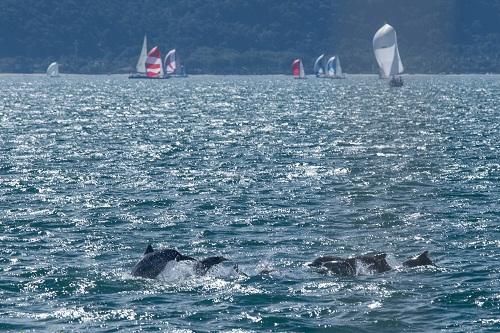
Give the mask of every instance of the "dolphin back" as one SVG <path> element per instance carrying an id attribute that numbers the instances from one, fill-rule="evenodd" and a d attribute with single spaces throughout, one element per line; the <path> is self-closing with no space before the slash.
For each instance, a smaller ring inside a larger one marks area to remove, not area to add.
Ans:
<path id="1" fill-rule="evenodd" d="M 155 279 L 163 270 L 166 266 L 169 261 L 176 260 L 181 254 L 175 250 L 169 249 L 165 249 L 167 250 L 162 250 L 150 252 L 144 255 L 142 259 L 135 265 L 131 273 L 132 276 Z"/>
<path id="2" fill-rule="evenodd" d="M 314 267 L 325 268 L 332 273 L 342 275 L 355 275 L 357 270 L 357 262 L 367 266 L 368 270 L 372 270 L 380 273 L 388 271 L 392 268 L 387 262 L 385 253 L 380 253 L 382 254 L 356 256 L 356 257 L 345 258 L 334 256 L 324 256 L 316 258 L 309 266 Z"/>
<path id="3" fill-rule="evenodd" d="M 349 276 L 356 275 L 356 260 L 353 258 L 349 258 L 345 259 L 325 262 L 322 266 L 328 269 L 328 271 L 335 274 Z"/>
<path id="4" fill-rule="evenodd" d="M 311 267 L 320 267 L 324 265 L 325 263 L 329 262 L 342 261 L 346 259 L 344 258 L 343 258 L 335 256 L 323 256 L 317 258 L 311 263 L 308 265 Z"/>
<path id="5" fill-rule="evenodd" d="M 391 268 L 386 259 L 387 255 L 386 253 L 382 253 L 380 254 L 359 256 L 355 258 L 359 260 L 365 265 L 367 265 L 368 269 L 380 273 L 385 272 L 391 270 Z"/>
<path id="6" fill-rule="evenodd" d="M 428 255 L 428 251 L 424 251 L 423 253 L 416 257 L 409 259 L 402 264 L 406 267 L 429 266 L 427 265 L 435 266 L 435 263 L 430 259 Z"/>
<path id="7" fill-rule="evenodd" d="M 154 250 L 151 244 L 149 244 L 146 249 L 144 253 L 145 256 L 146 254 L 154 252 Z"/>
<path id="8" fill-rule="evenodd" d="M 200 275 L 204 275 L 209 269 L 215 265 L 227 260 L 226 258 L 220 256 L 216 256 L 214 257 L 210 257 L 206 258 L 201 261 L 197 262 L 195 269 L 196 273 Z"/>

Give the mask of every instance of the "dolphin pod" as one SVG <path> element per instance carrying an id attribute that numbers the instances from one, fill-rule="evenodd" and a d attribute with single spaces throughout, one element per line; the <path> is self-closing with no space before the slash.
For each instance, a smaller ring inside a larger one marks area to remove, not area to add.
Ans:
<path id="1" fill-rule="evenodd" d="M 161 273 L 170 261 L 195 261 L 194 270 L 197 275 L 203 275 L 207 273 L 210 268 L 223 262 L 229 260 L 221 256 L 208 257 L 200 261 L 194 258 L 183 255 L 176 250 L 172 249 L 166 249 L 154 250 L 152 246 L 148 245 L 141 260 L 139 260 L 132 270 L 131 275 L 133 276 L 154 279 Z M 334 256 L 323 256 L 317 258 L 308 266 L 321 269 L 328 272 L 341 275 L 356 275 L 358 266 L 360 264 L 367 269 L 379 273 L 385 272 L 392 269 L 386 259 L 387 254 L 383 253 L 382 254 L 366 255 L 345 258 Z M 429 257 L 427 250 L 421 254 L 404 262 L 402 266 L 409 267 L 435 265 Z M 248 276 L 244 273 L 239 271 L 237 265 L 234 265 L 235 271 L 241 275 Z"/>
<path id="2" fill-rule="evenodd" d="M 380 273 L 388 271 L 392 269 L 386 259 L 387 254 L 383 253 L 381 254 L 369 255 L 365 255 L 347 258 L 332 256 L 325 256 L 316 258 L 309 266 L 323 269 L 331 273 L 342 275 L 356 275 L 357 269 L 359 264 L 363 265 L 366 269 Z M 425 266 L 429 265 L 436 266 L 428 256 L 428 251 L 426 251 L 421 254 L 402 263 L 404 267 L 410 267 Z"/>

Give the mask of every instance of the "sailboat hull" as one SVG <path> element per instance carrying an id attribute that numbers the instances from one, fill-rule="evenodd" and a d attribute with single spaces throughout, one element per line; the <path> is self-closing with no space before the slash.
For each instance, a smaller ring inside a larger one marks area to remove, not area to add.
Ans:
<path id="1" fill-rule="evenodd" d="M 169 76 L 172 78 L 186 78 L 189 76 L 186 74 L 174 74 Z"/>
<path id="2" fill-rule="evenodd" d="M 403 81 L 401 77 L 393 77 L 389 82 L 390 87 L 402 87 L 403 85 Z"/>
<path id="3" fill-rule="evenodd" d="M 156 80 L 169 79 L 170 77 L 170 76 L 152 77 L 150 77 L 144 74 L 130 74 L 128 78 L 131 79 L 139 79 Z"/>
<path id="4" fill-rule="evenodd" d="M 330 75 L 323 75 L 319 76 L 316 76 L 316 78 L 323 79 L 346 79 L 345 75 L 340 76 L 332 75 L 334 76 Z"/>

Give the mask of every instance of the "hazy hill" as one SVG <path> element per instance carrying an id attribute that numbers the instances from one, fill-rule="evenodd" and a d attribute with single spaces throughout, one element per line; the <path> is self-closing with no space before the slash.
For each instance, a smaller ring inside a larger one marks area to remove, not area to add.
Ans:
<path id="1" fill-rule="evenodd" d="M 62 71 L 85 73 L 127 72 L 134 68 L 143 37 L 147 33 L 151 46 L 158 45 L 164 53 L 175 46 L 190 73 L 289 73 L 292 58 L 302 57 L 309 73 L 315 57 L 321 53 L 339 53 L 345 71 L 351 73 L 377 73 L 371 45 L 373 34 L 386 21 L 397 29 L 401 56 L 409 73 L 474 72 L 500 72 L 500 0 L 278 0 L 105 0 L 1 0 L 0 5 L 0 72 L 23 72 L 44 71 L 49 62 L 56 60 L 62 64 Z"/>

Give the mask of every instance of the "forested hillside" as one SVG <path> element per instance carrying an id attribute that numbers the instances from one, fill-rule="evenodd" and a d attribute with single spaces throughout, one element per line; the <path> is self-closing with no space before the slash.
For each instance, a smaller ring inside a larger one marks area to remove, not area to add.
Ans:
<path id="1" fill-rule="evenodd" d="M 315 57 L 322 53 L 339 54 L 347 73 L 377 73 L 372 50 L 372 37 L 376 30 L 387 21 L 396 28 L 401 55 L 408 73 L 447 73 L 500 72 L 500 0 L 278 0 L 105 0 L 1 0 L 0 5 L 0 72 L 42 72 L 51 61 L 61 62 L 63 72 L 88 73 L 124 73 L 132 71 L 138 56 L 144 34 L 148 36 L 150 46 L 159 45 L 163 53 L 175 47 L 190 73 L 242 74 L 249 73 L 289 73 L 292 58 L 302 57 L 309 73 Z"/>

